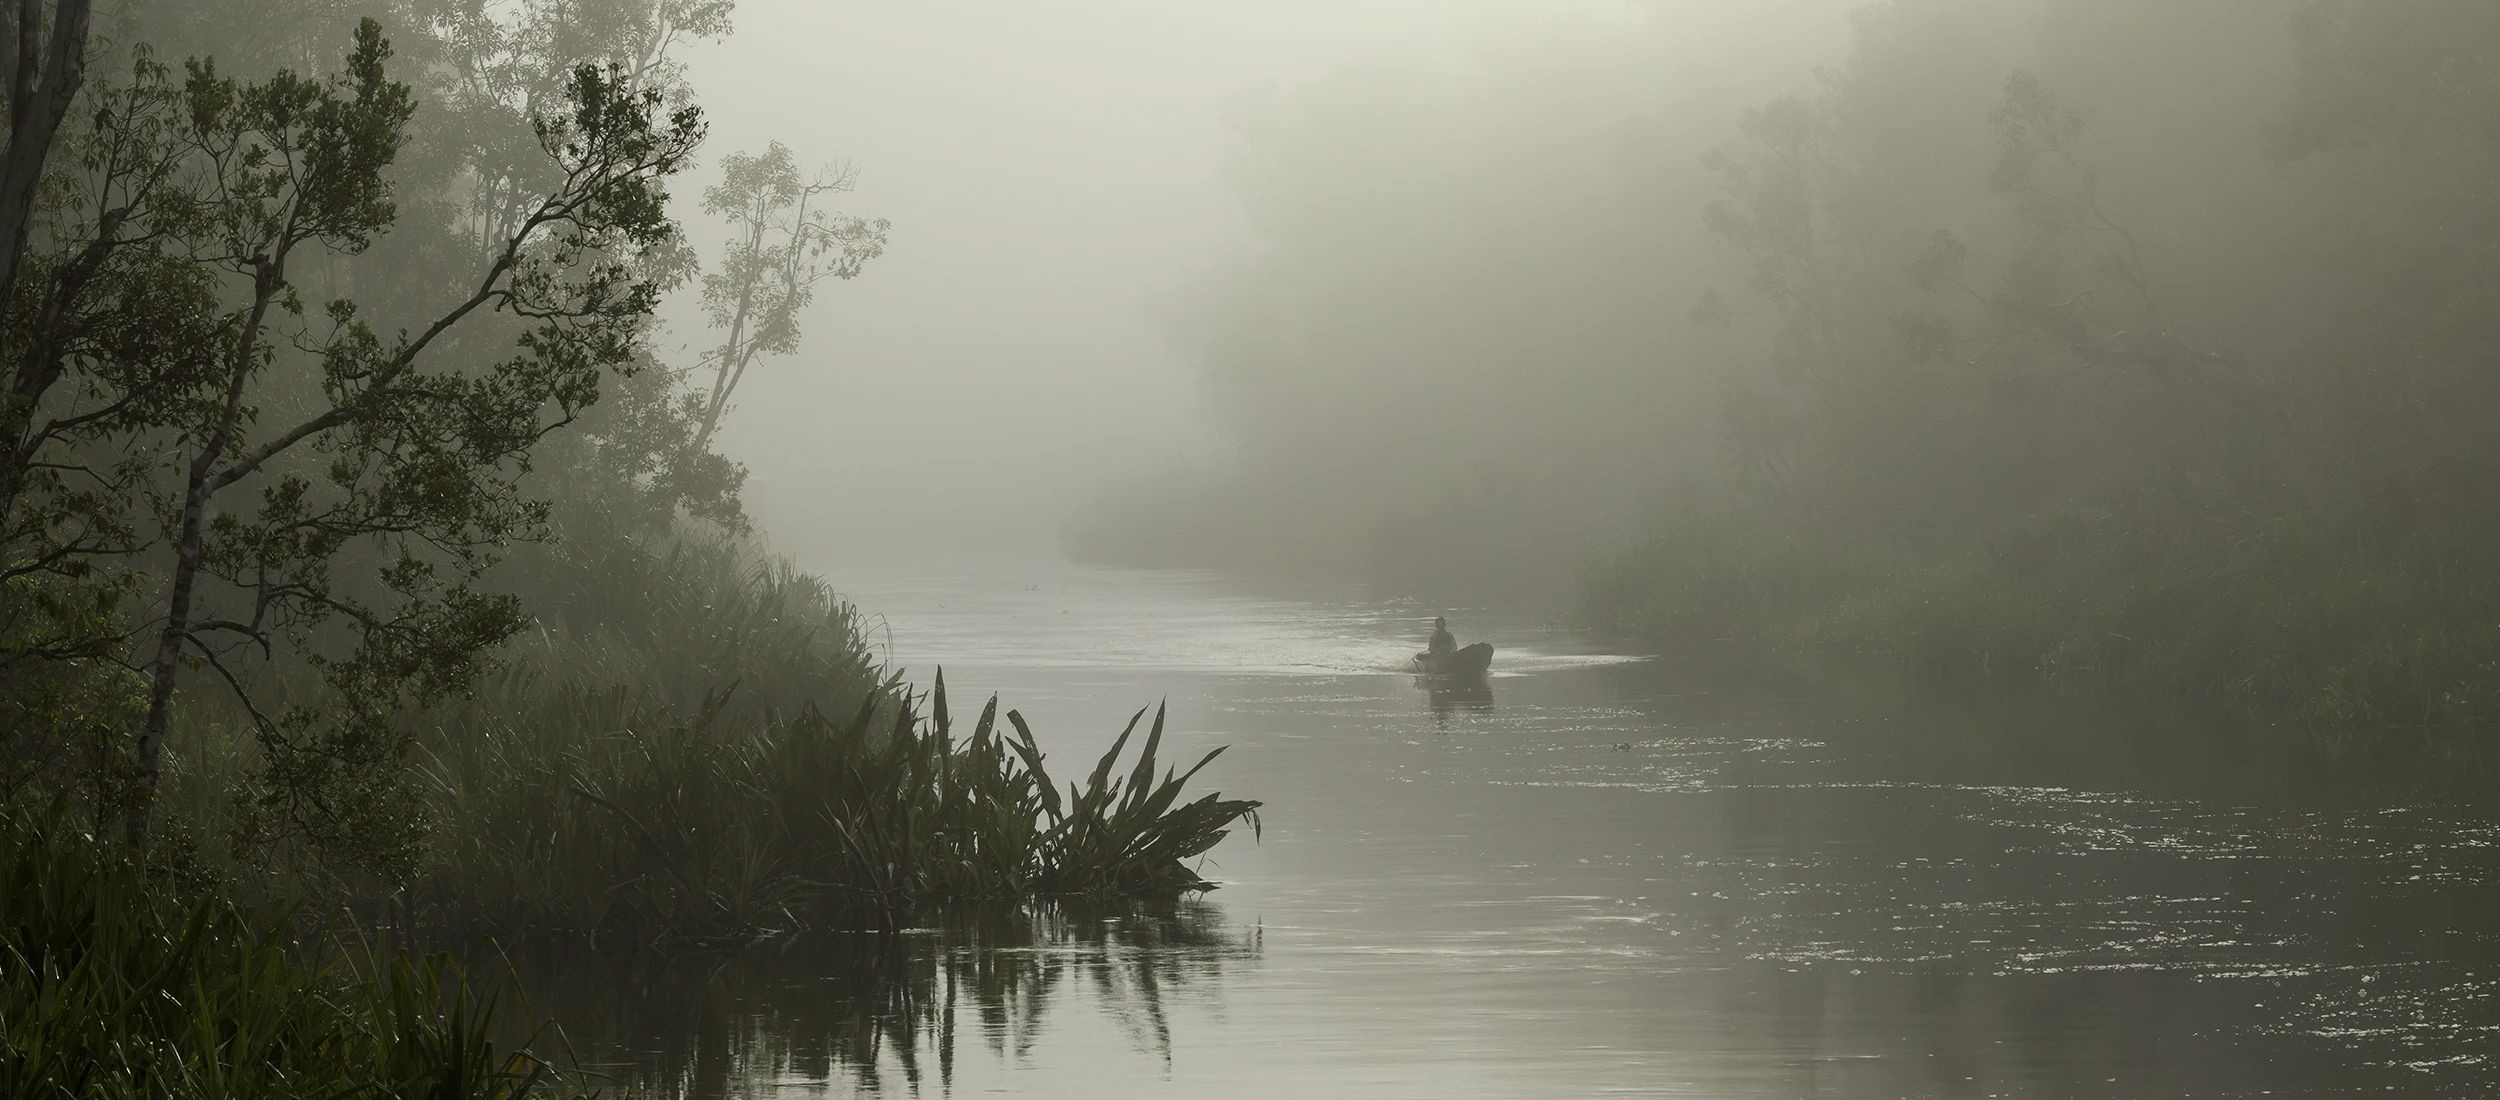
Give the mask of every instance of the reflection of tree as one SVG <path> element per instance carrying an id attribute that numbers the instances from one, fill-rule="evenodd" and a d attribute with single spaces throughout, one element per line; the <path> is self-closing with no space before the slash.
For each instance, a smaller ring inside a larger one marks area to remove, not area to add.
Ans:
<path id="1" fill-rule="evenodd" d="M 1225 926 L 1216 907 L 1201 901 L 1040 906 L 969 913 L 898 933 L 813 933 L 722 952 L 671 954 L 644 947 L 597 949 L 584 945 L 537 945 L 512 952 L 535 1013 L 558 1020 L 583 1067 L 613 1075 L 642 1096 L 721 1098 L 759 1080 L 832 1082 L 843 1077 L 862 1090 L 920 1093 L 933 1082 L 941 1093 L 952 1089 L 959 1043 L 971 1029 L 1000 1060 L 1024 1061 L 1042 1033 L 1045 1010 L 1087 987 L 1141 1054 L 1169 1062 L 1172 1033 L 1164 1002 L 1174 990 L 1222 976 L 1228 964 L 1258 957 L 1258 934 Z"/>

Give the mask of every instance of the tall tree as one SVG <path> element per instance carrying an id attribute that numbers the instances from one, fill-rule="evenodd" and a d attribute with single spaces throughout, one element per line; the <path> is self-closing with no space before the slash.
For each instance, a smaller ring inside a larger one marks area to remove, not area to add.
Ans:
<path id="1" fill-rule="evenodd" d="M 56 138 L 85 81 L 93 0 L 15 0 L 7 6 L 16 16 L 16 49 L 0 52 L 6 71 L 0 71 L 0 85 L 7 87 L 9 133 L 5 150 L 0 152 L 0 298 L 5 298 L 14 284 L 31 229 L 38 190 Z"/>
<path id="2" fill-rule="evenodd" d="M 128 752 L 134 769 L 125 820 L 133 841 L 145 843 L 175 696 L 188 667 L 211 670 L 243 700 L 267 753 L 267 825 L 405 868 L 408 800 L 390 797 L 403 743 L 391 720 L 402 704 L 464 689 L 486 651 L 524 623 L 514 597 L 481 592 L 475 581 L 510 542 L 534 536 L 547 510 L 520 488 L 536 444 L 597 400 L 603 377 L 641 361 L 643 327 L 681 252 L 663 189 L 702 137 L 699 114 L 632 85 L 622 65 L 572 67 L 560 104 L 530 119 L 548 183 L 499 228 L 467 284 L 409 328 L 381 332 L 345 293 L 308 306 L 309 272 L 368 248 L 398 217 L 389 170 L 406 141 L 416 98 L 384 71 L 390 45 L 371 19 L 359 25 L 343 74 L 323 81 L 287 72 L 241 83 L 196 60 L 179 83 L 143 58 L 130 89 L 105 98 L 77 163 L 59 165 L 58 240 L 41 256 L 49 299 L 19 298 L 10 318 L 19 381 L 51 379 L 32 404 L 43 413 L 15 450 L 34 477 L 10 501 L 11 568 L 42 560 L 48 571 L 23 576 L 84 583 L 117 572 L 119 593 L 146 595 L 145 710 Z M 326 690 L 263 708 L 235 661 L 284 651 L 309 662 Z"/>
<path id="3" fill-rule="evenodd" d="M 850 165 L 834 165 L 804 176 L 789 148 L 775 140 L 760 154 L 733 154 L 724 161 L 722 181 L 705 191 L 704 210 L 729 222 L 733 237 L 717 269 L 705 275 L 703 300 L 712 325 L 723 333 L 720 346 L 705 356 L 702 365 L 710 370 L 708 393 L 698 398 L 695 452 L 704 451 L 745 372 L 759 358 L 796 351 L 800 335 L 799 315 L 813 299 L 816 285 L 828 278 L 851 279 L 882 252 L 891 223 L 840 214 L 826 208 L 827 197 L 855 190 L 857 173 Z"/>

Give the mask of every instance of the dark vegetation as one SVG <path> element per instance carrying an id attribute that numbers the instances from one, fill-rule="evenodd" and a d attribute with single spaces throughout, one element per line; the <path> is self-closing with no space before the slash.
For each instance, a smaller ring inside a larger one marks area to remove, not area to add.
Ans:
<path id="1" fill-rule="evenodd" d="M 736 229 L 726 255 L 706 265 L 670 217 L 706 130 L 673 52 L 729 29 L 719 0 L 537 0 L 495 8 L 417 0 L 364 7 L 241 0 L 133 6 L 27 0 L 5 73 L 11 129 L 0 168 L 0 805 L 7 897 L 0 897 L 0 1091 L 12 1096 L 529 1095 L 550 1088 L 542 1063 L 488 1045 L 500 987 L 340 930 L 390 926 L 403 938 L 481 932 L 717 941 L 823 924 L 882 926 L 947 903 L 1172 893 L 1208 886 L 1189 868 L 1257 803 L 1178 794 L 1189 774 L 1157 773 L 1162 714 L 1127 760 L 1130 733 L 1064 792 L 1022 715 L 987 706 L 966 733 L 939 683 L 924 695 L 873 659 L 853 611 L 828 586 L 759 550 L 738 499 L 744 471 L 710 444 L 745 372 L 800 346 L 799 312 L 825 280 L 855 277 L 883 250 L 887 224 L 827 209 L 856 177 L 847 167 L 808 176 L 785 146 L 727 158 L 703 208 Z M 699 274 L 718 342 L 694 365 L 672 366 L 655 353 L 656 306 Z"/>
<path id="2" fill-rule="evenodd" d="M 2485 184 L 2500 161 L 2500 8 L 2470 0 L 2163 3 L 2156 0 L 1890 0 L 1858 7 L 1828 52 L 1819 31 L 1743 55 L 1798 74 L 1787 92 L 1716 72 L 1667 10 L 1643 45 L 1595 29 L 1502 48 L 1447 74 L 1373 67 L 1299 92 L 1243 128 L 1242 192 L 1263 240 L 1174 306 L 1175 341 L 1199 363 L 1234 452 L 1222 463 L 1106 494 L 1078 541 L 1114 560 L 1221 561 L 1226 547 L 1278 543 L 1427 592 L 1465 591 L 1486 577 L 1579 575 L 1585 617 L 1598 626 L 1656 639 L 1754 639 L 1879 655 L 1936 675 L 2017 675 L 2181 696 L 2263 719 L 2355 727 L 2478 724 L 2500 719 L 2500 621 L 2492 371 L 2500 202 Z M 1143 521 L 1164 513 L 1205 519 L 1167 529 Z"/>
<path id="3" fill-rule="evenodd" d="M 123 848 L 78 835 L 60 816 L 42 817 L 12 807 L 0 821 L 0 961 L 0 1092 L 13 1097 L 123 1096 L 312 1098 L 350 1096 L 417 1096 L 454 1100 L 572 1095 L 529 1044 L 498 1046 L 500 988 L 476 985 L 446 955 L 417 958 L 375 947 L 337 927 L 307 931 L 293 920 L 239 905 L 216 886 L 178 882 Z"/>

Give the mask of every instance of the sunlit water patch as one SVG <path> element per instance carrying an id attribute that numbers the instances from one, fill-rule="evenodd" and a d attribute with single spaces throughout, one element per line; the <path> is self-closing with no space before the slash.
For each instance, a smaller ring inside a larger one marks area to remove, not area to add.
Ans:
<path id="1" fill-rule="evenodd" d="M 908 665 L 967 664 L 993 668 L 1080 669 L 1282 677 L 1405 674 L 1430 633 L 1433 610 L 1362 598 L 1341 591 L 1305 592 L 1301 598 L 1241 595 L 1222 574 L 1181 570 L 1146 572 L 1053 565 L 1024 567 L 1014 574 L 1031 580 L 995 589 L 967 589 L 960 572 L 890 573 L 863 580 L 845 594 L 876 614 L 880 639 L 897 621 L 909 624 L 892 658 Z M 1587 650 L 1562 631 L 1509 624 L 1511 631 L 1498 641 L 1494 678 L 1645 660 L 1641 655 Z M 1036 634 L 1049 638 L 1048 645 L 1027 644 Z"/>

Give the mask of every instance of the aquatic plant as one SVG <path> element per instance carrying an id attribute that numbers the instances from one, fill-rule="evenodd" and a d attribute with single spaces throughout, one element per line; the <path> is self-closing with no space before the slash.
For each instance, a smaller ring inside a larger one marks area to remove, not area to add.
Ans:
<path id="1" fill-rule="evenodd" d="M 439 741 L 426 764 L 445 800 L 437 859 L 414 893 L 430 920 L 446 923 L 690 938 L 731 937 L 851 915 L 884 922 L 938 903 L 1043 897 L 1166 894 L 1212 887 L 1186 863 L 1219 843 L 1238 821 L 1256 822 L 1257 802 L 1209 794 L 1182 803 L 1182 787 L 1222 751 L 1210 752 L 1187 771 L 1155 772 L 1165 723 L 1160 711 L 1125 775 L 1112 774 L 1144 714 L 1140 711 L 1081 785 L 1058 789 L 1025 717 L 1011 710 L 1002 729 L 993 696 L 966 738 L 957 736 L 941 677 L 925 696 L 890 681 L 841 722 L 810 706 L 793 715 L 741 716 L 717 693 L 688 715 L 624 688 L 565 688 L 527 708 L 493 707 L 493 720 Z"/>

